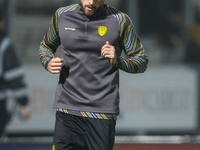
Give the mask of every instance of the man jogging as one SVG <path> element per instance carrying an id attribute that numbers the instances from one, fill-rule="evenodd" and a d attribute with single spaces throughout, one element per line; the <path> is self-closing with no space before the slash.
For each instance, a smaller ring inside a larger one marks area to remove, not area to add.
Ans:
<path id="1" fill-rule="evenodd" d="M 53 150 L 113 150 L 115 133 L 116 117 L 119 113 L 119 69 L 131 73 L 144 73 L 147 67 L 148 61 L 144 48 L 138 37 L 130 19 L 126 14 L 121 12 L 116 9 L 105 4 L 103 0 L 80 0 L 79 4 L 73 4 L 69 6 L 59 8 L 53 16 L 48 29 L 40 45 L 39 54 L 42 65 L 52 74 L 60 73 L 60 78 L 57 87 L 55 98 L 54 107 L 57 111 L 53 145 Z M 61 44 L 61 57 L 55 57 L 56 50 Z M 121 57 L 122 49 L 125 53 L 126 57 Z"/>

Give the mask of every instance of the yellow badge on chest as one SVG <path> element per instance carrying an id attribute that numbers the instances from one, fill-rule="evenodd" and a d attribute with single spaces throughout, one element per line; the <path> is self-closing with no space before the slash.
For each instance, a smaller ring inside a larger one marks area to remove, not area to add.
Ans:
<path id="1" fill-rule="evenodd" d="M 98 32 L 100 36 L 102 36 L 106 35 L 107 31 L 108 31 L 108 27 L 104 26 L 99 26 L 98 28 Z"/>

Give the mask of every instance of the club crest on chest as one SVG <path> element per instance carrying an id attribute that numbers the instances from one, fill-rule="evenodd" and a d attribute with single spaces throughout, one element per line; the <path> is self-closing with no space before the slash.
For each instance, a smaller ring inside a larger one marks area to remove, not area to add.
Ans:
<path id="1" fill-rule="evenodd" d="M 107 31 L 108 31 L 108 27 L 104 26 L 99 26 L 98 28 L 98 32 L 100 36 L 102 36 L 106 35 Z"/>

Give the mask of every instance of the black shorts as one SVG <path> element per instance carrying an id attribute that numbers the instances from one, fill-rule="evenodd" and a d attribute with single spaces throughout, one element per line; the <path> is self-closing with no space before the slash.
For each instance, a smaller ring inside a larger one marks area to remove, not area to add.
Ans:
<path id="1" fill-rule="evenodd" d="M 57 111 L 56 114 L 56 120 L 55 129 L 54 133 L 53 146 L 52 150 L 111 150 L 113 149 L 115 134 L 115 130 L 116 120 L 112 119 L 96 119 L 79 116 L 76 116 Z"/>

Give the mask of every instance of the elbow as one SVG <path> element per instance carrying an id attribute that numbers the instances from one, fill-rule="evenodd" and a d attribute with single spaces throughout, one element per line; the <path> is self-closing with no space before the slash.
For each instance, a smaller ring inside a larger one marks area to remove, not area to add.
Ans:
<path id="1" fill-rule="evenodd" d="M 147 59 L 143 60 L 143 63 L 142 63 L 138 72 L 139 73 L 144 73 L 147 69 L 149 60 L 146 58 Z"/>
<path id="2" fill-rule="evenodd" d="M 148 59 L 147 59 L 145 64 L 144 65 L 141 73 L 143 73 L 147 70 L 148 64 Z"/>
<path id="3" fill-rule="evenodd" d="M 147 70 L 147 66 L 146 66 L 142 68 L 139 73 L 143 73 Z"/>

